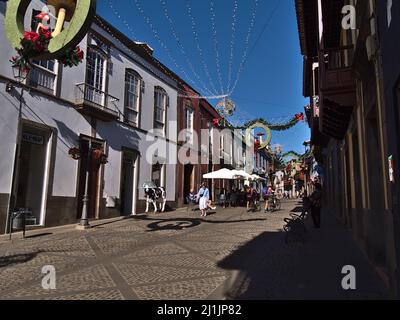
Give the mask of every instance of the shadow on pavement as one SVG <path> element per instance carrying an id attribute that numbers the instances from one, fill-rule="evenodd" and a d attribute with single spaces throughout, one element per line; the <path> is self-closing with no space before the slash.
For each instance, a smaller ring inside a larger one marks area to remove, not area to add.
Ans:
<path id="1" fill-rule="evenodd" d="M 151 230 L 147 231 L 150 232 L 165 230 L 181 230 L 195 227 L 201 224 L 228 224 L 242 222 L 264 221 L 267 219 L 249 219 L 231 220 L 225 221 L 227 220 L 207 220 L 207 218 L 177 218 L 167 219 L 155 218 L 151 218 L 147 216 L 136 216 L 131 219 L 146 221 L 153 221 L 146 226 Z"/>
<path id="2" fill-rule="evenodd" d="M 264 232 L 232 253 L 218 263 L 218 267 L 232 271 L 232 277 L 225 283 L 224 292 L 224 297 L 228 299 L 247 300 L 267 300 L 288 299 L 292 300 L 315 299 L 339 300 L 346 299 L 383 299 L 387 297 L 387 292 L 379 278 L 355 243 L 345 228 L 340 228 L 337 221 L 330 220 L 322 230 L 309 230 L 305 245 L 297 243 L 286 245 L 284 239 L 286 234 L 282 231 L 272 232 Z M 356 267 L 357 290 L 346 291 L 342 287 L 342 281 L 345 276 L 342 272 L 343 267 L 349 265 Z"/>
<path id="3" fill-rule="evenodd" d="M 29 239 L 38 238 L 54 234 L 50 232 L 45 232 L 47 233 L 43 233 L 31 235 L 25 237 L 25 239 Z"/>
<path id="4" fill-rule="evenodd" d="M 35 258 L 42 251 L 38 251 L 36 252 L 25 254 L 19 254 L 1 257 L 0 258 L 0 268 L 12 266 L 18 264 L 22 264 L 27 262 Z"/>

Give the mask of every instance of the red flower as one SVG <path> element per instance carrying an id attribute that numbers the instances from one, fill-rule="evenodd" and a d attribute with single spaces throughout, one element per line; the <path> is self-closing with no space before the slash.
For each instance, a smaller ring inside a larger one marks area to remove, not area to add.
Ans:
<path id="1" fill-rule="evenodd" d="M 213 119 L 213 125 L 218 126 L 219 125 L 219 121 L 221 120 L 218 119 Z"/>
<path id="2" fill-rule="evenodd" d="M 42 27 L 39 29 L 39 33 L 45 37 L 47 39 L 51 39 L 52 35 L 51 37 L 51 33 L 48 28 L 49 27 Z"/>
<path id="3" fill-rule="evenodd" d="M 33 41 L 34 42 L 38 40 L 39 38 L 39 34 L 35 32 L 25 32 L 24 34 L 24 38 L 29 41 Z"/>
<path id="4" fill-rule="evenodd" d="M 84 52 L 80 49 L 79 45 L 76 49 L 76 52 L 78 59 L 82 61 L 84 58 Z"/>

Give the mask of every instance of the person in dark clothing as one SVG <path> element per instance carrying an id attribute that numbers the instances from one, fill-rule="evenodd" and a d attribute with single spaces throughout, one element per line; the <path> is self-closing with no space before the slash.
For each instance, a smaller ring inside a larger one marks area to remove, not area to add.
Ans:
<path id="1" fill-rule="evenodd" d="M 306 214 L 310 214 L 311 212 L 311 202 L 310 198 L 307 193 L 307 191 L 306 191 L 303 196 L 303 205 L 301 217 L 304 218 L 305 218 Z"/>
<path id="2" fill-rule="evenodd" d="M 314 226 L 314 227 L 319 229 L 321 226 L 321 209 L 322 191 L 322 187 L 320 183 L 316 183 L 315 185 L 315 189 L 311 196 L 310 195 L 311 209 L 311 215 L 313 220 Z"/>

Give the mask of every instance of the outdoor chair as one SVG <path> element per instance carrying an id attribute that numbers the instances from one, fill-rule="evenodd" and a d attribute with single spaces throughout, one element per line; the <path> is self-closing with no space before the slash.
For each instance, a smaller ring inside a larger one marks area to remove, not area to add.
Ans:
<path id="1" fill-rule="evenodd" d="M 237 207 L 238 205 L 238 197 L 237 193 L 232 193 L 230 197 L 230 206 L 233 207 Z"/>

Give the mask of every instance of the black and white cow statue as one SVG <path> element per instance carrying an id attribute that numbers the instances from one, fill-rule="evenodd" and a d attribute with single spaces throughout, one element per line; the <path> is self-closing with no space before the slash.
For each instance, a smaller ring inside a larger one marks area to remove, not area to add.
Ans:
<path id="1" fill-rule="evenodd" d="M 163 212 L 165 211 L 166 201 L 167 201 L 165 188 L 161 187 L 150 187 L 148 186 L 144 188 L 144 189 L 146 201 L 146 211 L 144 212 L 148 213 L 150 204 L 154 205 L 154 213 L 158 212 L 158 208 L 157 205 L 159 202 L 160 206 L 160 211 Z"/>

